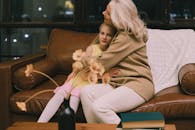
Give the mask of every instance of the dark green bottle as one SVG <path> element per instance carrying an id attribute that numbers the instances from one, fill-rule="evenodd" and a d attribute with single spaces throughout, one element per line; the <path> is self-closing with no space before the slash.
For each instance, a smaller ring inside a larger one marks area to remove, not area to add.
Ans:
<path id="1" fill-rule="evenodd" d="M 74 130 L 76 129 L 75 126 L 76 125 L 75 116 L 74 110 L 70 107 L 69 102 L 69 100 L 64 99 L 63 106 L 59 114 L 58 119 L 58 130 Z"/>

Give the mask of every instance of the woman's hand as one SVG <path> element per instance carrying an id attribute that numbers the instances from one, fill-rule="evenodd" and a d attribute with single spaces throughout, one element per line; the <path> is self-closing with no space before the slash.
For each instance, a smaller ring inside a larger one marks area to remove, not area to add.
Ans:
<path id="1" fill-rule="evenodd" d="M 109 72 L 103 74 L 102 79 L 102 83 L 107 84 L 110 82 L 111 77 L 117 76 L 119 74 L 120 70 L 116 68 L 112 68 Z"/>
<path id="2" fill-rule="evenodd" d="M 118 68 L 113 68 L 108 72 L 111 77 L 119 75 L 120 71 Z"/>

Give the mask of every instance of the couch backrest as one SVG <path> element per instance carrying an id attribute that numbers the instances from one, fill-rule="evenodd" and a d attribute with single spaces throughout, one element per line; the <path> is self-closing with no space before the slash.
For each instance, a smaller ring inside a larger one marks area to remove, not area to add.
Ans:
<path id="1" fill-rule="evenodd" d="M 69 30 L 57 29 L 53 29 L 50 35 L 49 41 L 47 54 L 47 58 L 52 62 L 58 66 L 59 66 L 60 71 L 63 72 L 69 70 L 71 71 L 71 66 L 73 61 L 72 58 L 72 54 L 75 50 L 80 49 L 81 49 L 85 50 L 88 45 L 93 41 L 97 34 L 98 33 L 92 33 L 78 32 Z"/>

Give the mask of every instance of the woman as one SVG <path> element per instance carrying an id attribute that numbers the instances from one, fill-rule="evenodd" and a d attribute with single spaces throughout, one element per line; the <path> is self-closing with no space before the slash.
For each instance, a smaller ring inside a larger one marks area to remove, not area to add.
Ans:
<path id="1" fill-rule="evenodd" d="M 146 42 L 148 37 L 146 28 L 141 20 L 138 16 L 138 13 L 136 7 L 132 1 L 133 0 L 111 0 L 107 6 L 106 10 L 103 12 L 104 18 L 104 22 L 112 25 L 116 28 L 118 32 L 116 34 L 107 50 L 97 59 L 104 66 L 107 71 L 113 68 L 117 68 L 119 71 L 111 80 L 109 84 L 95 84 L 89 85 L 85 87 L 81 90 L 81 100 L 85 116 L 88 123 L 101 123 L 116 124 L 120 124 L 120 117 L 115 113 L 121 112 L 128 111 L 142 104 L 152 98 L 154 94 L 154 88 L 150 68 L 148 64 L 148 60 L 146 54 Z"/>

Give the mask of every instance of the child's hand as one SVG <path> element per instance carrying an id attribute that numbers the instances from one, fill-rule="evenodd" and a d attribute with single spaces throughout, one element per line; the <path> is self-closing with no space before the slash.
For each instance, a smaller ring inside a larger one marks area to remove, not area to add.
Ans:
<path id="1" fill-rule="evenodd" d="M 111 77 L 109 73 L 104 73 L 102 77 L 102 83 L 107 84 L 111 81 L 110 80 Z"/>

